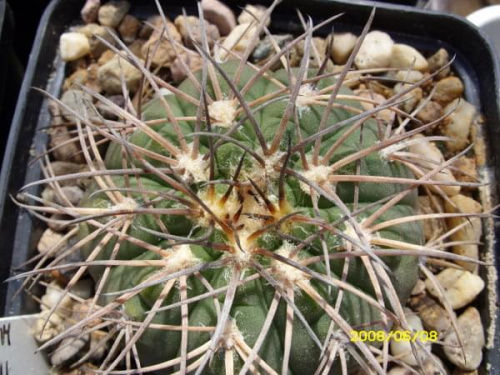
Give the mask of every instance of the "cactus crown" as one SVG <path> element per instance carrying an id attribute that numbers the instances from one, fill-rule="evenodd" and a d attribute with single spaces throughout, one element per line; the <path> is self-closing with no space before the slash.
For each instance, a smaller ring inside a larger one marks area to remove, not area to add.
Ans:
<path id="1" fill-rule="evenodd" d="M 237 60 L 231 59 L 231 51 L 225 51 L 228 61 L 219 62 L 205 42 L 195 46 L 203 58 L 202 68 L 176 87 L 156 76 L 117 38 L 119 48 L 109 45 L 120 57 L 140 70 L 153 99 L 138 107 L 129 101 L 124 109 L 91 89 L 82 88 L 117 116 L 119 121 L 92 118 L 72 110 L 81 145 L 94 183 L 78 207 L 63 199 L 60 204 L 27 207 L 33 212 L 57 212 L 71 217 L 65 224 L 73 228 L 67 235 L 76 239 L 63 255 L 46 265 L 44 258 L 29 276 L 66 267 L 78 268 L 64 294 L 89 270 L 96 283 L 96 294 L 85 317 L 45 344 L 44 348 L 72 334 L 104 329 L 110 332 L 102 340 L 113 343 L 101 367 L 105 374 L 142 372 L 214 374 L 261 373 L 326 374 L 360 365 L 367 372 L 385 373 L 386 343 L 350 342 L 352 330 L 389 330 L 393 324 L 408 327 L 402 307 L 417 279 L 421 257 L 461 258 L 426 246 L 416 206 L 418 188 L 442 190 L 433 179 L 451 163 L 438 164 L 423 174 L 419 158 L 404 152 L 410 143 L 426 142 L 427 138 L 412 138 L 435 123 L 424 124 L 400 109 L 407 93 L 433 77 L 426 77 L 381 103 L 358 96 L 347 85 L 365 72 L 352 71 L 352 62 L 369 28 L 371 17 L 344 68 L 332 71 L 322 56 L 314 68 L 313 31 L 333 20 L 335 16 L 318 26 L 305 25 L 305 32 L 277 51 L 259 68 L 248 61 L 275 3 L 257 24 L 252 39 Z M 387 108 L 402 118 L 401 126 L 395 129 L 376 116 Z M 288 55 L 297 44 L 304 43 L 303 55 L 299 67 L 291 67 Z M 60 266 L 65 256 L 74 252 L 83 252 L 85 262 Z M 46 182 L 58 190 L 60 181 L 82 176 L 78 174 L 56 178 L 48 170 Z M 410 119 L 422 126 L 413 130 L 406 129 Z M 98 147 L 103 140 L 110 143 L 104 155 Z M 460 185 L 452 181 L 441 181 L 443 186 Z M 174 48 L 186 48 L 174 40 Z"/>

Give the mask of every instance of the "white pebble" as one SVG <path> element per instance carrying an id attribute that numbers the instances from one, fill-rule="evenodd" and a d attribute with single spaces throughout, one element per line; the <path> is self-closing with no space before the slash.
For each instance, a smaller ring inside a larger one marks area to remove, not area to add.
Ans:
<path id="1" fill-rule="evenodd" d="M 51 315 L 49 310 L 42 310 L 33 328 L 34 332 L 34 337 L 38 342 L 43 343 L 51 339 L 56 336 L 64 330 L 64 325 L 63 321 L 60 316 L 55 313 Z"/>
<path id="2" fill-rule="evenodd" d="M 448 230 L 461 226 L 460 229 L 450 235 L 450 240 L 454 242 L 475 242 L 479 243 L 482 232 L 482 227 L 481 218 L 467 217 L 457 217 L 447 219 Z M 445 201 L 445 211 L 448 213 L 459 213 L 476 214 L 482 212 L 482 207 L 480 203 L 469 197 L 460 194 L 450 198 L 451 202 Z M 472 243 L 468 244 L 460 244 L 453 246 L 453 252 L 458 255 L 465 256 L 474 260 L 479 260 L 479 245 Z M 464 261 L 455 261 L 465 269 L 472 272 L 476 271 L 478 267 L 476 263 Z"/>
<path id="3" fill-rule="evenodd" d="M 412 369 L 407 368 L 397 366 L 399 367 L 394 367 L 386 374 L 389 375 L 412 375 L 413 372 Z"/>
<path id="4" fill-rule="evenodd" d="M 422 55 L 422 54 L 412 47 L 404 44 L 394 44 L 393 47 L 392 52 L 391 67 L 402 68 L 410 68 L 414 70 L 420 71 L 424 71 L 428 70 L 428 63 L 426 59 Z"/>
<path id="5" fill-rule="evenodd" d="M 418 295 L 424 292 L 425 290 L 425 284 L 423 280 L 419 279 L 418 278 L 417 282 L 411 292 L 412 297 L 413 296 Z"/>
<path id="6" fill-rule="evenodd" d="M 51 282 L 48 286 L 45 293 L 41 299 L 41 307 L 42 311 L 45 310 L 50 310 L 58 304 L 58 309 L 69 308 L 72 302 L 71 298 L 66 294 L 62 299 L 60 303 L 59 302 L 63 294 L 63 291 L 56 282 Z"/>
<path id="7" fill-rule="evenodd" d="M 69 32 L 61 35 L 60 40 L 60 48 L 61 58 L 65 61 L 73 61 L 78 59 L 86 55 L 90 52 L 90 46 L 88 38 L 84 35 L 80 33 L 73 32 Z"/>
<path id="8" fill-rule="evenodd" d="M 430 355 L 432 356 L 423 363 L 422 369 L 419 368 L 415 369 L 407 367 L 397 366 L 392 368 L 386 375 L 413 375 L 420 372 L 417 371 L 421 370 L 423 375 L 447 375 L 446 369 L 440 358 L 434 355 Z"/>
<path id="9" fill-rule="evenodd" d="M 359 90 L 355 93 L 362 98 L 369 101 L 360 101 L 362 106 L 366 110 L 372 110 L 377 106 L 382 104 L 387 100 L 384 96 L 378 93 L 371 92 L 370 90 Z M 391 124 L 394 120 L 395 116 L 395 112 L 390 109 L 385 109 L 380 111 L 375 114 L 375 118 L 376 118 L 382 121 L 386 124 Z M 374 101 L 376 103 L 370 103 L 370 101 Z"/>
<path id="10" fill-rule="evenodd" d="M 355 64 L 359 69 L 382 68 L 389 67 L 392 55 L 392 50 L 394 43 L 391 37 L 386 33 L 379 31 L 372 31 L 367 34 L 355 59 Z"/>
<path id="11" fill-rule="evenodd" d="M 63 236 L 60 234 L 55 232 L 49 228 L 43 232 L 43 233 L 39 241 L 37 246 L 37 250 L 42 254 L 46 254 L 45 253 L 53 248 L 62 240 Z"/>
<path id="12" fill-rule="evenodd" d="M 398 366 L 399 367 L 394 367 L 386 374 L 389 375 L 412 375 L 413 373 L 412 369 Z"/>
<path id="13" fill-rule="evenodd" d="M 410 152 L 421 156 L 421 160 L 418 161 L 424 173 L 427 173 L 434 169 L 445 162 L 444 156 L 438 147 L 432 142 L 425 140 L 423 135 L 417 133 L 411 140 L 412 144 L 408 147 Z M 446 182 L 451 184 L 456 182 L 456 179 L 449 168 L 444 168 L 437 173 L 433 175 L 432 180 L 442 182 Z M 460 186 L 446 185 L 441 185 L 434 187 L 430 185 L 430 190 L 434 192 L 439 192 L 439 189 L 447 195 L 452 196 L 458 194 L 460 191 Z"/>
<path id="14" fill-rule="evenodd" d="M 243 10 L 238 17 L 238 24 L 253 23 L 261 22 L 264 18 L 265 13 L 267 10 L 267 8 L 263 6 L 258 6 L 247 4 Z M 270 24 L 272 18 L 268 17 L 265 24 L 267 28 Z"/>
<path id="15" fill-rule="evenodd" d="M 414 70 L 398 70 L 393 76 L 393 78 L 399 81 L 403 81 L 406 83 L 415 83 L 423 79 L 423 75 L 420 71 Z"/>
<path id="16" fill-rule="evenodd" d="M 82 337 L 68 337 L 62 340 L 57 348 L 50 356 L 50 361 L 52 365 L 56 367 L 68 362 L 76 358 L 88 342 L 90 336 L 86 335 Z"/>
<path id="17" fill-rule="evenodd" d="M 354 34 L 350 33 L 343 33 L 339 34 L 335 34 L 332 49 L 331 55 L 335 63 L 340 65 L 345 64 L 354 48 L 357 40 L 357 38 Z"/>
<path id="18" fill-rule="evenodd" d="M 450 137 L 452 141 L 447 142 L 446 145 L 449 151 L 454 152 L 460 151 L 468 145 L 469 141 L 469 137 L 471 126 L 476 114 L 476 110 L 474 106 L 461 98 L 457 98 L 446 106 L 444 109 L 444 113 L 449 113 L 453 111 L 444 121 L 444 125 L 442 131 L 443 135 Z"/>
<path id="19" fill-rule="evenodd" d="M 221 62 L 227 58 L 232 59 L 236 58 L 235 55 L 237 56 L 243 54 L 246 49 L 250 44 L 254 37 L 257 32 L 257 26 L 254 24 L 247 23 L 245 24 L 241 24 L 235 27 L 231 32 L 225 39 L 222 44 L 222 48 L 217 49 L 217 57 Z M 227 52 L 232 51 L 234 55 Z"/>
<path id="20" fill-rule="evenodd" d="M 391 339 L 390 346 L 392 355 L 396 356 L 403 362 L 409 365 L 414 366 L 418 365 L 419 363 L 412 350 L 412 340 L 399 340 Z M 410 310 L 406 316 L 407 322 L 412 331 L 412 335 L 419 335 L 424 329 L 421 319 Z M 430 349 L 431 343 L 428 341 L 422 342 L 418 337 L 413 343 L 416 352 L 422 362 L 429 356 L 427 353 Z M 403 328 L 398 328 L 393 331 L 396 332 L 401 332 L 401 334 L 407 333 Z M 392 337 L 399 337 L 398 335 L 394 336 Z"/>

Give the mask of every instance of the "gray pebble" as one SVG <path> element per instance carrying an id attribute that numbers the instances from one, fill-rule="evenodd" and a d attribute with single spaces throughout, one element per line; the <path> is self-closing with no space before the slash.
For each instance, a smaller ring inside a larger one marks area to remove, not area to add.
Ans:
<path id="1" fill-rule="evenodd" d="M 445 49 L 441 48 L 433 55 L 427 59 L 429 67 L 430 72 L 433 73 L 435 72 L 449 63 L 449 54 Z M 450 73 L 450 68 L 449 66 L 439 73 L 437 77 L 438 79 L 446 77 Z"/>
<path id="2" fill-rule="evenodd" d="M 92 280 L 87 278 L 88 279 L 83 279 L 79 280 L 71 289 L 70 292 L 83 299 L 87 299 L 92 297 L 93 293 L 93 289 L 94 283 Z"/>
<path id="3" fill-rule="evenodd" d="M 91 333 L 90 347 L 89 351 L 92 351 L 91 360 L 97 362 L 101 360 L 108 351 L 108 347 L 106 344 L 102 345 L 102 343 L 100 346 L 100 341 L 102 337 L 95 333 Z"/>
<path id="4" fill-rule="evenodd" d="M 274 47 L 272 46 L 270 37 L 266 36 L 256 47 L 251 57 L 256 61 L 264 60 L 265 59 L 274 52 Z M 273 40 L 277 43 L 280 48 L 284 47 L 285 45 L 293 40 L 293 36 L 290 34 L 286 34 L 282 35 L 273 35 Z"/>
<path id="5" fill-rule="evenodd" d="M 403 96 L 404 102 L 400 106 L 405 112 L 410 113 L 417 105 L 423 96 L 423 90 L 419 87 L 417 87 L 412 90 Z M 397 94 L 411 87 L 411 84 L 407 84 L 397 83 L 394 88 L 394 92 Z"/>
<path id="6" fill-rule="evenodd" d="M 62 205 L 62 206 L 66 206 L 67 204 L 65 201 L 66 198 L 73 206 L 78 206 L 84 195 L 84 193 L 79 187 L 75 186 L 65 186 L 61 188 L 61 193 L 65 196 L 63 197 L 56 193 L 54 196 L 54 203 Z"/>
<path id="7" fill-rule="evenodd" d="M 114 111 L 108 106 L 105 105 L 105 104 L 101 104 L 97 106 L 98 110 L 102 116 L 106 119 L 111 120 L 116 120 L 118 117 Z M 107 99 L 111 101 L 115 104 L 121 108 L 125 108 L 125 100 L 123 96 L 124 95 L 112 95 L 107 97 Z"/>
<path id="8" fill-rule="evenodd" d="M 186 69 L 194 73 L 195 72 L 202 68 L 203 60 L 201 56 L 195 53 L 185 53 L 177 57 L 170 68 L 171 72 L 172 79 L 175 83 L 179 83 L 187 77 Z M 182 64 L 181 59 L 184 61 L 185 65 Z"/>
<path id="9" fill-rule="evenodd" d="M 65 257 L 60 261 L 60 265 L 76 263 L 86 261 L 81 251 L 76 250 L 70 253 L 66 253 Z M 59 272 L 62 278 L 69 280 L 75 275 L 79 268 L 67 268 L 65 269 L 61 269 Z M 78 242 L 78 238 L 73 237 L 67 241 L 69 242 L 60 250 L 58 254 L 61 254 L 73 246 Z"/>
<path id="10" fill-rule="evenodd" d="M 178 30 L 186 47 L 193 49 L 195 49 L 195 44 L 202 45 L 203 41 L 202 32 L 202 26 L 199 18 L 192 16 L 185 16 L 181 15 L 175 19 L 174 23 Z M 206 32 L 206 38 L 209 48 L 212 48 L 215 42 L 220 38 L 220 34 L 218 28 L 214 25 L 213 25 L 208 22 L 206 20 L 204 25 Z"/>
<path id="11" fill-rule="evenodd" d="M 50 140 L 49 147 L 53 149 L 52 154 L 56 160 L 61 161 L 70 161 L 74 162 L 79 163 L 84 161 L 79 145 L 75 142 L 71 142 L 73 138 L 73 135 L 69 133 L 68 127 L 64 126 L 53 126 L 49 131 L 50 136 Z"/>
<path id="12" fill-rule="evenodd" d="M 50 216 L 50 219 L 55 221 L 48 221 L 47 224 L 48 227 L 55 232 L 63 232 L 66 228 L 64 225 L 63 221 L 70 219 L 70 218 L 58 213 L 55 213 Z"/>
<path id="13" fill-rule="evenodd" d="M 50 163 L 50 167 L 52 170 L 55 176 L 60 176 L 78 173 L 79 172 L 81 171 L 83 165 L 70 162 L 60 161 L 55 161 Z M 64 183 L 61 180 L 60 184 Z"/>
<path id="14" fill-rule="evenodd" d="M 122 38 L 126 43 L 130 43 L 134 41 L 142 25 L 140 21 L 136 17 L 127 14 L 123 19 L 118 28 L 119 33 Z"/>
<path id="15" fill-rule="evenodd" d="M 92 121 L 93 120 L 98 120 L 99 117 L 92 106 L 92 97 L 90 94 L 83 91 L 82 90 L 70 89 L 63 94 L 60 101 L 83 118 L 88 118 Z M 75 117 L 70 110 L 65 108 L 66 107 L 61 107 L 61 112 L 63 117 L 67 120 L 72 122 L 76 121 Z"/>

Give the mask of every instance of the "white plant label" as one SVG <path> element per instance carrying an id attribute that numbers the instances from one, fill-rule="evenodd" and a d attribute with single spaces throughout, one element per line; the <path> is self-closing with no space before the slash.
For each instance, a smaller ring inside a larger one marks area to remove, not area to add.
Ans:
<path id="1" fill-rule="evenodd" d="M 47 362 L 42 353 L 36 352 L 38 345 L 33 336 L 33 326 L 38 318 L 38 314 L 30 315 L 0 318 L 0 375 L 49 374 L 50 370 Z"/>

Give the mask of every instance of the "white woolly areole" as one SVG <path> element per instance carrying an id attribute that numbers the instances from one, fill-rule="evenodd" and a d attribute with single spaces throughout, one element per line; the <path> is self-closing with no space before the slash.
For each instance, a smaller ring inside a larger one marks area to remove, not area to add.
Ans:
<path id="1" fill-rule="evenodd" d="M 271 155 L 264 158 L 266 175 L 273 178 L 277 178 L 279 176 L 281 168 L 276 169 L 275 167 L 278 165 L 281 167 L 282 159 L 284 152 L 275 152 L 275 153 Z"/>
<path id="2" fill-rule="evenodd" d="M 163 87 L 159 89 L 159 94 L 162 96 L 173 95 L 173 92 L 166 88 Z"/>
<path id="3" fill-rule="evenodd" d="M 256 162 L 249 170 L 243 172 L 245 176 L 250 178 L 256 182 L 258 181 L 262 181 L 264 177 L 275 179 L 279 178 L 280 172 L 283 166 L 283 163 L 285 152 L 276 152 L 271 155 L 266 155 L 259 149 L 257 153 L 264 161 L 264 168 L 260 163 Z"/>
<path id="4" fill-rule="evenodd" d="M 294 267 L 273 258 L 272 265 L 274 270 L 273 273 L 276 277 L 282 281 L 291 283 L 293 285 L 300 281 L 308 281 L 308 276 L 303 272 Z M 292 243 L 284 242 L 283 244 L 275 253 L 285 258 L 289 258 L 295 247 Z"/>
<path id="5" fill-rule="evenodd" d="M 220 339 L 220 344 L 225 350 L 229 350 L 233 349 L 237 340 L 243 340 L 243 337 L 237 326 L 236 321 L 230 317 L 227 322 Z"/>
<path id="6" fill-rule="evenodd" d="M 197 158 L 195 159 L 192 158 L 190 152 L 187 154 L 182 154 L 177 157 L 178 164 L 175 168 L 176 171 L 183 171 L 183 178 L 187 180 L 192 180 L 191 179 L 195 182 L 204 182 L 208 180 L 209 176 L 209 161 L 203 159 L 203 155 L 199 154 Z"/>
<path id="7" fill-rule="evenodd" d="M 318 165 L 316 166 L 310 166 L 310 169 L 302 172 L 302 176 L 306 179 L 315 183 L 318 184 L 328 181 L 328 177 L 332 169 L 328 166 L 322 165 Z M 302 191 L 303 190 L 306 194 L 310 194 L 310 186 L 304 182 L 300 181 L 299 185 Z"/>
<path id="8" fill-rule="evenodd" d="M 392 154 L 401 150 L 402 149 L 407 147 L 408 145 L 406 141 L 403 141 L 396 143 L 380 150 L 379 154 L 382 160 L 389 161 Z"/>
<path id="9" fill-rule="evenodd" d="M 248 238 L 251 233 L 248 231 L 238 231 L 239 241 L 241 248 L 237 245 L 235 243 L 233 247 L 235 251 L 231 254 L 227 253 L 227 256 L 231 258 L 242 267 L 245 268 L 251 260 L 253 254 L 252 250 L 255 246 L 254 243 L 249 243 Z"/>
<path id="10" fill-rule="evenodd" d="M 200 260 L 193 254 L 189 245 L 184 244 L 182 245 L 178 245 L 164 251 L 162 255 L 164 259 L 165 263 L 164 269 L 169 273 L 174 273 L 187 268 L 191 267 L 200 262 Z"/>
<path id="11" fill-rule="evenodd" d="M 112 211 L 131 211 L 136 210 L 139 205 L 135 200 L 129 197 L 125 197 L 122 201 L 115 205 L 111 207 Z"/>
<path id="12" fill-rule="evenodd" d="M 354 227 L 351 223 L 346 221 L 345 224 L 345 228 L 343 232 L 345 234 L 350 237 L 354 239 L 361 240 L 360 236 L 359 236 Z M 360 231 L 362 236 L 369 242 L 371 238 L 371 232 L 370 232 L 361 226 Z M 344 239 L 344 243 L 348 244 L 352 244 L 351 242 L 346 239 Z M 365 219 L 364 219 L 360 221 L 361 225 Z"/>
<path id="13" fill-rule="evenodd" d="M 312 85 L 308 84 L 307 84 L 300 86 L 298 97 L 297 95 L 296 101 L 295 103 L 299 111 L 299 116 L 302 115 L 303 110 L 309 110 L 309 105 L 313 104 L 314 98 L 318 93 L 318 91 L 314 89 Z"/>
<path id="14" fill-rule="evenodd" d="M 213 121 L 212 125 L 227 128 L 232 126 L 236 118 L 237 112 L 237 100 L 219 100 L 215 101 L 208 106 L 208 110 L 210 117 Z"/>

